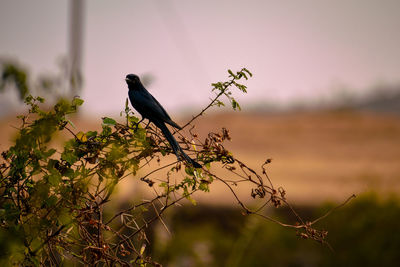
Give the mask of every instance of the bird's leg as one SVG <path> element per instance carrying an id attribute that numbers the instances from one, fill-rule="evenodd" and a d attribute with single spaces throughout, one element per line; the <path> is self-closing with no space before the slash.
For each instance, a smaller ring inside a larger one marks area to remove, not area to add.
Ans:
<path id="1" fill-rule="evenodd" d="M 147 129 L 150 123 L 150 119 L 149 122 L 146 124 L 145 129 Z"/>

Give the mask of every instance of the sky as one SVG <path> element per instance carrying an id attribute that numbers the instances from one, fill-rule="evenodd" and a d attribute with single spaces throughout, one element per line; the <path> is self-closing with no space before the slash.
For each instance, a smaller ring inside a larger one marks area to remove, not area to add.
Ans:
<path id="1" fill-rule="evenodd" d="M 210 83 L 227 80 L 227 69 L 237 70 L 246 66 L 255 75 L 247 83 L 248 95 L 235 94 L 244 109 L 258 103 L 270 102 L 284 105 L 300 99 L 315 101 L 331 96 L 344 88 L 362 95 L 378 84 L 400 84 L 400 0 L 369 1 L 365 0 L 327 1 L 323 0 L 251 1 L 238 1 L 192 0 L 182 1 L 86 0 L 84 16 L 83 62 L 84 88 L 80 95 L 85 99 L 84 112 L 99 115 L 117 114 L 123 109 L 127 93 L 127 87 L 124 80 L 126 74 L 150 75 L 154 78 L 147 88 L 171 113 L 200 108 L 212 96 Z M 0 0 L 0 57 L 14 58 L 27 66 L 33 77 L 43 73 L 55 73 L 59 72 L 57 63 L 68 52 L 68 1 L 40 0 L 31 1 L 15 0 Z M 1 97 L 0 104 L 8 102 L 7 97 Z"/>

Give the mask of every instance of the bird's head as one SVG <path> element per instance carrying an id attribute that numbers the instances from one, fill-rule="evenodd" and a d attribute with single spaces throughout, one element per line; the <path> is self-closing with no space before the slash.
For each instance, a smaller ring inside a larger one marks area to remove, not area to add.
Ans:
<path id="1" fill-rule="evenodd" d="M 125 80 L 128 85 L 129 86 L 133 86 L 142 84 L 141 83 L 139 78 L 140 77 L 134 74 L 128 74 L 125 79 Z"/>

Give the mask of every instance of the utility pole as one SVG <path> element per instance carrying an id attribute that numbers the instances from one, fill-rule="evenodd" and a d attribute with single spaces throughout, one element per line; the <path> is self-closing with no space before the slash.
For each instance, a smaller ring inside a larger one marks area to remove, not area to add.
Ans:
<path id="1" fill-rule="evenodd" d="M 69 44 L 68 67 L 68 91 L 67 95 L 71 97 L 78 95 L 82 87 L 82 76 L 83 36 L 83 28 L 84 6 L 84 0 L 70 0 L 69 15 Z"/>

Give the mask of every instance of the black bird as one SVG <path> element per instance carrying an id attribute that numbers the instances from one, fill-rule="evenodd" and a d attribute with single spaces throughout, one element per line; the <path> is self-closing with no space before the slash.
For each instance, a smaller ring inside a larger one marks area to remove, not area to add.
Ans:
<path id="1" fill-rule="evenodd" d="M 182 129 L 178 124 L 173 121 L 165 110 L 162 106 L 145 88 L 142 84 L 138 76 L 134 74 L 128 74 L 125 79 L 127 83 L 129 90 L 128 94 L 131 103 L 134 108 L 141 114 L 142 120 L 146 118 L 151 122 L 155 124 L 163 133 L 165 137 L 168 141 L 177 157 L 179 161 L 181 155 L 187 162 L 191 164 L 196 168 L 201 168 L 201 165 L 189 157 L 182 149 L 176 140 L 167 127 L 165 123 L 166 123 L 178 129 Z"/>

